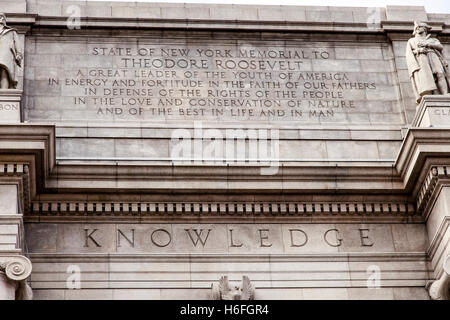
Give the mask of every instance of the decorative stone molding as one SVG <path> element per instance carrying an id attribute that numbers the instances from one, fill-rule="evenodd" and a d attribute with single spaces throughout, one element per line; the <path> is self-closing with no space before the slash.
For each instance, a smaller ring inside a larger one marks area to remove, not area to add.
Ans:
<path id="1" fill-rule="evenodd" d="M 449 128 L 450 126 L 448 122 L 448 115 L 450 111 L 450 96 L 446 95 L 425 95 L 421 100 L 419 105 L 417 106 L 415 118 L 413 120 L 411 124 L 412 127 L 421 127 L 428 128 L 426 127 L 443 128 Z"/>
<path id="2" fill-rule="evenodd" d="M 30 171 L 28 163 L 20 162 L 0 162 L 0 181 L 5 180 L 11 180 L 10 178 L 18 182 L 19 187 L 20 199 L 21 199 L 20 203 L 22 212 L 29 212 L 30 210 L 31 198 L 30 194 L 31 190 L 30 177 Z"/>
<path id="3" fill-rule="evenodd" d="M 21 281 L 27 279 L 30 275 L 32 270 L 32 266 L 30 260 L 23 256 L 18 255 L 16 256 L 0 256 L 0 271 L 4 272 L 8 279 L 15 281 Z"/>
<path id="4" fill-rule="evenodd" d="M 254 298 L 255 289 L 250 280 L 247 276 L 243 276 L 241 284 L 236 284 L 230 285 L 229 281 L 227 276 L 222 276 L 219 281 L 219 283 L 212 284 L 211 289 L 211 296 L 213 300 L 253 300 Z"/>
<path id="5" fill-rule="evenodd" d="M 420 189 L 420 191 L 417 197 L 417 208 L 418 212 L 422 212 L 424 208 L 430 199 L 431 195 L 435 189 L 436 185 L 438 179 L 439 171 L 445 175 L 446 175 L 446 166 L 441 166 L 439 167 L 432 167 L 428 173 Z"/>
<path id="6" fill-rule="evenodd" d="M 298 215 L 357 215 L 362 216 L 374 214 L 381 215 L 411 216 L 415 215 L 415 210 L 413 205 L 409 203 L 351 202 L 252 202 L 245 203 L 239 202 L 166 202 L 154 203 L 132 202 L 104 202 L 98 201 L 94 202 L 74 201 L 34 201 L 32 207 L 30 215 L 82 215 L 86 214 L 105 215 L 116 214 L 123 215 L 185 215 L 197 214 L 208 215 L 267 215 L 271 216 Z"/>
<path id="7" fill-rule="evenodd" d="M 403 34 L 407 34 L 407 36 L 403 36 L 402 40 L 409 38 L 413 30 L 414 26 L 413 21 L 381 21 L 381 24 L 384 31 L 388 32 L 389 37 L 392 34 L 398 36 L 393 38 L 397 41 L 399 37 L 397 33 Z M 432 26 L 432 34 L 440 33 L 444 31 L 446 27 L 444 22 L 428 21 L 426 22 Z"/>
<path id="8" fill-rule="evenodd" d="M 35 24 L 37 15 L 36 14 L 24 13 L 7 13 L 8 23 L 12 26 L 17 30 L 19 34 L 25 34 L 30 31 L 31 26 Z"/>
<path id="9" fill-rule="evenodd" d="M 444 262 L 443 271 L 441 278 L 435 281 L 428 285 L 428 291 L 430 296 L 432 300 L 450 300 L 450 254 Z"/>
<path id="10" fill-rule="evenodd" d="M 450 178 L 450 167 L 445 166 L 441 165 L 442 166 L 434 166 L 430 169 L 423 182 L 419 192 L 417 196 L 416 203 L 417 212 L 419 215 L 423 214 L 428 206 L 435 190 L 439 179 L 446 179 Z"/>
<path id="11" fill-rule="evenodd" d="M 54 166 L 56 161 L 55 156 L 55 126 L 12 124 L 7 125 L 0 125 L 0 147 L 3 151 L 0 155 L 0 182 L 8 184 L 16 184 L 18 187 L 20 201 L 21 213 L 26 213 L 30 211 L 31 199 L 35 197 L 38 192 L 44 188 L 45 184 L 45 179 Z"/>
<path id="12" fill-rule="evenodd" d="M 0 162 L 11 164 L 24 162 L 29 164 L 30 174 L 37 177 L 47 177 L 52 170 L 56 163 L 55 152 L 55 146 L 56 142 L 55 135 L 55 126 L 51 125 L 34 125 L 11 124 L 0 125 L 0 148 L 9 152 L 0 154 Z"/>
<path id="13" fill-rule="evenodd" d="M 22 174 L 28 173 L 28 164 L 24 163 L 8 162 L 0 162 L 0 175 Z"/>
<path id="14" fill-rule="evenodd" d="M 3 281 L 7 281 L 7 284 L 0 285 L 0 290 L 6 290 L 6 292 L 1 292 L 0 295 L 2 298 L 19 300 L 31 300 L 33 296 L 31 287 L 27 284 L 26 279 L 31 275 L 32 267 L 30 260 L 23 256 L 18 255 L 16 256 L 0 256 L 0 275 L 3 277 Z"/>
<path id="15" fill-rule="evenodd" d="M 237 212 L 252 213 L 252 203 L 241 203 L 229 203 L 227 211 L 226 203 L 190 202 L 168 202 L 152 203 L 145 201 L 135 202 L 122 201 L 122 209 L 119 201 L 112 199 L 86 201 L 74 198 L 74 194 L 94 194 L 99 191 L 114 194 L 117 187 L 112 181 L 127 181 L 120 188 L 123 193 L 134 193 L 137 187 L 143 195 L 153 195 L 158 185 L 155 180 L 166 179 L 175 180 L 173 168 L 164 166 L 110 165 L 94 165 L 74 163 L 65 163 L 56 165 L 54 150 L 54 127 L 6 125 L 0 127 L 0 144 L 4 140 L 6 150 L 11 148 L 11 155 L 16 151 L 7 140 L 25 140 L 30 146 L 29 151 L 34 156 L 29 156 L 30 196 L 34 201 L 31 211 L 32 215 L 38 215 L 42 213 L 66 215 L 68 212 L 80 214 L 93 212 L 97 214 L 126 212 L 133 214 L 173 212 L 175 214 L 217 212 L 217 204 L 222 212 L 228 213 Z M 237 181 L 248 180 L 248 188 L 253 186 L 266 193 L 281 192 L 291 193 L 298 192 L 304 194 L 310 181 L 318 182 L 314 186 L 316 194 L 325 194 L 325 188 L 328 184 L 327 195 L 334 188 L 338 189 L 340 195 L 348 191 L 354 193 L 369 190 L 371 194 L 396 194 L 403 195 L 417 186 L 416 173 L 422 169 L 429 157 L 438 157 L 445 158 L 450 152 L 450 131 L 442 129 L 410 128 L 394 167 L 378 166 L 370 167 L 336 166 L 330 167 L 322 166 L 319 171 L 317 167 L 291 167 L 283 166 L 283 174 L 269 178 L 283 186 L 283 177 L 289 175 L 289 187 L 263 188 L 267 185 L 257 171 L 242 167 L 208 167 L 208 171 L 200 167 L 187 167 L 177 168 L 176 175 L 182 177 L 173 188 L 180 193 L 186 191 L 179 186 L 193 186 L 188 191 L 199 190 L 203 193 L 209 192 L 201 188 L 204 184 L 199 184 L 196 179 L 205 179 L 205 171 L 212 181 L 232 180 Z M 337 202 L 306 202 L 292 203 L 286 201 L 281 203 L 254 203 L 255 213 L 262 212 L 270 214 L 322 213 L 339 214 L 392 213 L 398 215 L 412 215 L 415 206 L 402 199 L 373 202 L 369 200 L 345 203 L 338 196 Z M 243 192 L 236 187 L 232 189 L 223 189 L 220 184 L 212 190 L 216 192 Z M 7 164 L 7 174 L 14 172 L 14 165 L 10 163 L 8 158 L 4 157 L 1 161 Z M 46 192 L 50 194 L 59 193 L 59 201 L 42 197 Z M 434 147 L 440 144 L 439 151 Z M 159 188 L 158 193 L 166 191 Z M 168 187 L 167 192 L 173 192 Z M 362 184 L 367 186 L 361 189 Z M 26 214 L 30 211 L 24 210 Z"/>
<path id="16" fill-rule="evenodd" d="M 310 32 L 312 28 L 316 31 L 323 32 L 332 32 L 341 29 L 349 31 L 365 33 L 384 32 L 380 25 L 369 28 L 367 23 L 361 22 L 309 21 L 275 21 L 256 19 L 249 20 L 244 17 L 239 19 L 235 16 L 223 19 L 187 19 L 183 17 L 178 19 L 170 18 L 170 26 L 173 28 L 189 30 L 195 29 L 202 30 L 223 30 L 244 31 L 258 29 L 256 30 L 287 31 L 306 31 Z M 113 17 L 81 17 L 80 22 L 83 27 L 92 28 L 102 28 L 114 26 L 119 26 L 125 29 L 131 29 L 140 28 L 140 30 L 154 28 L 164 29 L 168 28 L 167 22 L 167 18 L 162 19 L 154 18 L 130 18 L 126 19 Z M 39 16 L 36 20 L 36 24 L 42 27 L 66 27 L 66 17 L 53 17 Z"/>

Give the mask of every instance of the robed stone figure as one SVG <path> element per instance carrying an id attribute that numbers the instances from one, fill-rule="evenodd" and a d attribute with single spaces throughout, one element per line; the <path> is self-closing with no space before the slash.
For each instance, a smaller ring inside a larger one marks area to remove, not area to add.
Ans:
<path id="1" fill-rule="evenodd" d="M 17 30 L 9 27 L 6 24 L 6 16 L 2 13 L 0 13 L 0 89 L 15 89 L 17 86 L 17 67 L 21 67 L 21 64 L 23 59 L 23 55 L 20 51 L 18 45 L 18 39 Z"/>
<path id="2" fill-rule="evenodd" d="M 414 37 L 409 40 L 406 49 L 406 59 L 409 75 L 412 81 L 413 89 L 415 93 L 417 103 L 419 103 L 424 95 L 437 94 L 449 94 L 450 74 L 448 64 L 443 54 L 444 48 L 438 39 L 432 38 L 429 32 L 431 28 L 428 24 L 415 22 L 414 32 L 413 33 Z"/>

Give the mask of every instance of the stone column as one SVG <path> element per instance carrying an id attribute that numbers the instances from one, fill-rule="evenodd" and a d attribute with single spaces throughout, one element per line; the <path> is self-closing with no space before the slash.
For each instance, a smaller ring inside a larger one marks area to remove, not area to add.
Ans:
<path id="1" fill-rule="evenodd" d="M 17 283 L 14 281 L 9 280 L 5 273 L 5 272 L 0 271 L 0 300 L 15 300 L 15 295 L 17 287 Z"/>
<path id="2" fill-rule="evenodd" d="M 0 236 L 2 236 L 2 243 L 0 243 L 0 299 L 31 299 L 32 295 L 31 288 L 27 285 L 26 280 L 31 275 L 32 266 L 30 260 L 24 256 L 22 237 L 24 232 L 22 216 L 19 201 L 19 193 L 17 184 L 4 184 L 0 184 Z M 8 179 L 8 175 L 0 176 L 0 179 Z M 15 182 L 9 179 L 10 183 Z"/>

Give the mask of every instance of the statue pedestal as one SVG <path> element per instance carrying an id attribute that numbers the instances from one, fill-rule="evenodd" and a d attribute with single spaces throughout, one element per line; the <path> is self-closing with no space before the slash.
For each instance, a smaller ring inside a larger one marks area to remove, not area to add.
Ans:
<path id="1" fill-rule="evenodd" d="M 14 89 L 0 89 L 0 123 L 21 123 L 21 101 L 22 91 Z"/>
<path id="2" fill-rule="evenodd" d="M 450 128 L 450 95 L 428 95 L 423 97 L 421 102 L 418 107 L 415 118 L 412 123 L 412 127 L 425 127 Z"/>

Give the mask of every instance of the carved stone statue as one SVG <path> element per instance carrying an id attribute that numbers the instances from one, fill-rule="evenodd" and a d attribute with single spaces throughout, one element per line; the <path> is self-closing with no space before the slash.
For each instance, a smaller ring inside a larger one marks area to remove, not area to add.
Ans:
<path id="1" fill-rule="evenodd" d="M 432 282 L 427 284 L 429 295 L 432 300 L 450 300 L 450 254 L 444 262 L 443 271 L 441 278 Z"/>
<path id="2" fill-rule="evenodd" d="M 9 27 L 6 24 L 6 16 L 2 13 L 0 13 L 0 89 L 15 89 L 17 86 L 17 78 L 16 80 L 17 66 L 21 67 L 23 56 L 19 49 L 18 42 L 17 34 L 17 30 Z"/>
<path id="3" fill-rule="evenodd" d="M 416 96 L 417 103 L 419 103 L 424 95 L 439 94 L 448 94 L 450 89 L 450 73 L 447 62 L 443 54 L 443 47 L 439 40 L 431 37 L 429 33 L 431 27 L 426 23 L 420 22 L 415 22 L 414 32 L 413 33 L 414 37 L 409 40 L 406 49 L 406 59 L 409 75 L 412 81 L 412 85 Z"/>
<path id="4" fill-rule="evenodd" d="M 230 285 L 227 275 L 220 278 L 218 285 L 217 283 L 212 284 L 211 290 L 212 300 L 254 300 L 254 292 L 255 290 L 248 277 L 247 276 L 243 276 L 241 284 Z"/>

